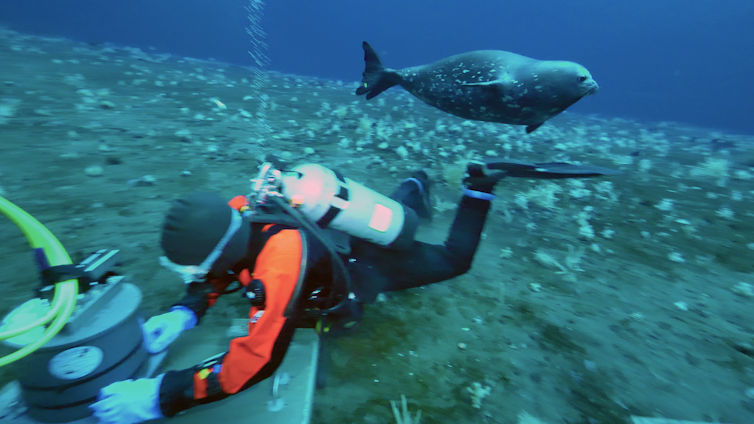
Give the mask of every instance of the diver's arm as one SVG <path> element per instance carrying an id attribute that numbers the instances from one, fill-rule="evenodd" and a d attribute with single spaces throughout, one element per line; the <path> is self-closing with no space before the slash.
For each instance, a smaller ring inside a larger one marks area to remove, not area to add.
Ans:
<path id="1" fill-rule="evenodd" d="M 214 289 L 212 285 L 203 283 L 193 283 L 187 286 L 187 292 L 181 300 L 172 305 L 171 309 L 177 307 L 185 307 L 193 312 L 199 322 L 206 313 L 210 305 L 210 296 L 214 293 Z"/>
<path id="2" fill-rule="evenodd" d="M 413 276 L 417 281 L 412 284 L 408 281 L 399 282 L 394 290 L 442 281 L 466 273 L 470 267 L 478 246 L 491 202 L 496 197 L 492 194 L 496 184 L 505 177 L 516 177 L 546 179 L 581 178 L 608 175 L 618 175 L 619 171 L 588 165 L 575 165 L 564 163 L 531 164 L 526 162 L 498 159 L 491 159 L 483 163 L 470 163 L 467 168 L 467 177 L 463 180 L 466 187 L 447 239 L 443 246 L 431 245 L 420 243 L 413 253 L 413 267 L 426 268 Z"/>
<path id="3" fill-rule="evenodd" d="M 497 182 L 506 175 L 501 172 L 487 175 L 481 166 L 473 163 L 467 167 L 467 177 L 463 180 L 466 185 L 447 239 L 444 245 L 446 252 L 440 252 L 440 256 L 447 256 L 453 260 L 459 275 L 468 271 L 470 267 L 479 244 L 488 213 L 490 209 L 491 202 L 495 197 L 492 193 Z"/>
<path id="4" fill-rule="evenodd" d="M 444 281 L 466 273 L 470 268 L 480 240 L 490 206 L 490 200 L 468 197 L 464 195 L 459 204 L 455 218 L 446 241 L 443 245 L 432 244 L 416 241 L 411 248 L 398 252 L 385 252 L 377 258 L 372 258 L 371 262 L 386 278 L 382 280 L 384 285 L 378 291 L 390 291 L 406 289 Z"/>
<path id="5" fill-rule="evenodd" d="M 482 163 L 470 163 L 467 168 L 468 176 L 463 180 L 466 187 L 446 242 L 441 246 L 416 242 L 412 249 L 400 255 L 393 255 L 388 262 L 380 265 L 389 281 L 384 291 L 404 289 L 443 281 L 465 273 L 470 267 L 478 246 L 491 202 L 495 197 L 492 193 L 496 184 L 505 177 L 515 177 L 547 179 L 581 178 L 612 175 L 617 175 L 621 172 L 589 165 L 575 165 L 564 163 L 550 163 L 536 164 L 512 160 L 492 159 Z"/>
<path id="6" fill-rule="evenodd" d="M 252 306 L 249 315 L 248 335 L 231 340 L 228 352 L 211 361 L 207 361 L 195 367 L 180 371 L 169 371 L 164 375 L 159 394 L 161 411 L 166 416 L 171 416 L 194 405 L 216 401 L 245 389 L 271 376 L 280 364 L 291 341 L 299 319 L 286 317 L 285 313 L 299 278 L 300 269 L 291 264 L 302 264 L 300 240 L 299 231 L 286 229 L 270 237 L 257 258 L 253 275 L 264 287 L 263 307 Z"/>
<path id="7" fill-rule="evenodd" d="M 200 282 L 192 283 L 187 286 L 187 292 L 181 300 L 172 305 L 171 309 L 178 307 L 184 307 L 192 311 L 196 317 L 198 324 L 206 313 L 209 308 L 215 304 L 220 295 L 234 280 L 224 281 L 216 280 L 211 280 L 207 282 Z"/>
<path id="8" fill-rule="evenodd" d="M 274 342 L 271 353 L 255 358 L 243 370 L 233 369 L 231 359 L 227 356 L 234 352 L 238 353 L 245 348 L 258 346 L 254 338 L 246 337 L 232 340 L 240 340 L 235 346 L 232 342 L 229 352 L 219 359 L 220 364 L 202 364 L 183 370 L 166 372 L 161 383 L 159 391 L 159 404 L 162 414 L 167 417 L 171 417 L 180 412 L 198 405 L 217 401 L 244 390 L 271 376 L 278 368 L 287 350 L 297 326 L 293 321 L 287 321 L 283 326 Z M 219 373 L 223 370 L 227 374 L 235 374 L 228 378 L 223 378 L 222 381 L 231 380 L 242 381 L 242 385 L 236 388 L 222 387 L 230 384 L 220 383 Z M 216 373 L 217 365 L 222 365 Z"/>
<path id="9" fill-rule="evenodd" d="M 491 206 L 491 198 L 487 199 L 477 198 L 464 195 L 460 201 L 455 217 L 444 245 L 444 252 L 440 254 L 451 258 L 459 275 L 467 272 L 470 267 L 478 247 L 489 210 Z"/>
<path id="10" fill-rule="evenodd" d="M 188 292 L 182 300 L 172 306 L 169 312 L 153 316 L 142 325 L 146 350 L 153 354 L 162 351 L 178 338 L 181 333 L 196 326 L 207 310 L 215 301 L 219 295 L 217 289 L 218 285 L 209 283 L 193 283 L 188 286 Z"/>

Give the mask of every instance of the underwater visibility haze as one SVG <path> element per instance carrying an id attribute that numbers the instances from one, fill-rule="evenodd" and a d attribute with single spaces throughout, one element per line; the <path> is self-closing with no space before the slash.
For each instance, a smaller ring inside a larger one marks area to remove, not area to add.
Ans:
<path id="1" fill-rule="evenodd" d="M 422 168 L 433 182 L 428 200 L 434 218 L 420 225 L 417 239 L 442 245 L 453 221 L 467 167 L 470 162 L 505 160 L 528 169 L 600 169 L 586 179 L 506 178 L 499 182 L 474 262 L 468 273 L 441 283 L 382 294 L 364 309 L 361 325 L 327 343 L 327 383 L 315 392 L 311 423 L 401 423 L 401 403 L 425 423 L 613 424 L 708 423 L 749 424 L 754 423 L 754 85 L 754 2 L 689 0 L 613 2 L 596 0 L 470 1 L 427 0 L 366 2 L 269 0 L 99 1 L 3 0 L 0 4 L 0 195 L 26 210 L 50 229 L 77 260 L 102 247 L 122 250 L 122 272 L 144 292 L 142 308 L 146 317 L 164 312 L 184 294 L 185 286 L 159 263 L 162 222 L 173 198 L 196 191 L 213 191 L 228 199 L 247 193 L 260 161 L 273 155 L 291 164 L 318 163 L 384 195 Z M 29 249 L 19 230 L 0 219 L 0 316 L 29 299 L 39 278 Z M 203 318 L 201 326 L 223 333 L 232 320 L 248 316 L 248 300 L 228 295 Z M 16 368 L 1 367 L 0 387 L 18 377 Z M 191 411 L 175 419 L 192 423 Z"/>
<path id="2" fill-rule="evenodd" d="M 754 18 L 754 4 L 744 0 L 717 2 L 701 0 L 655 2 L 650 0 L 627 2 L 537 0 L 525 2 L 482 0 L 472 2 L 419 0 L 410 2 L 387 0 L 374 5 L 332 0 L 309 2 L 283 0 L 266 3 L 264 21 L 272 70 L 346 81 L 357 80 L 361 65 L 355 58 L 360 55 L 360 41 L 370 41 L 390 67 L 400 68 L 422 64 L 467 51 L 489 49 L 505 50 L 542 60 L 571 60 L 585 65 L 600 83 L 604 93 L 579 107 L 582 112 L 641 119 L 651 122 L 676 121 L 692 125 L 751 134 L 754 130 L 750 114 L 749 99 L 754 92 L 751 76 L 754 60 L 747 52 L 754 38 L 750 23 Z M 74 3 L 43 0 L 8 0 L 0 4 L 0 22 L 22 31 L 37 34 L 64 36 L 90 43 L 114 43 L 204 59 L 211 58 L 234 64 L 251 65 L 249 38 L 244 29 L 247 21 L 243 0 L 202 1 L 111 1 L 81 0 Z"/>

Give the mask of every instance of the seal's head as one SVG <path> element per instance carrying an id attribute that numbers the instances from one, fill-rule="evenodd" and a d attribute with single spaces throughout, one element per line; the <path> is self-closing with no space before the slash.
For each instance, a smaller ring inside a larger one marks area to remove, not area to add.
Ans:
<path id="1" fill-rule="evenodd" d="M 548 83 L 552 84 L 556 87 L 559 95 L 577 100 L 583 97 L 594 94 L 598 91 L 599 87 L 588 70 L 583 66 L 573 62 L 565 61 L 546 61 L 544 68 L 540 72 L 544 70 Z"/>
<path id="2" fill-rule="evenodd" d="M 584 97 L 595 93 L 600 89 L 587 69 L 577 63 L 565 61 L 540 61 L 532 68 L 528 69 L 526 81 L 527 92 L 526 96 L 529 103 L 535 104 L 540 113 L 531 119 L 532 123 L 540 123 L 557 115 Z"/>
<path id="3" fill-rule="evenodd" d="M 585 96 L 595 94 L 600 88 L 588 70 L 584 67 L 578 64 L 569 61 L 570 65 L 568 68 L 577 82 L 576 89 Z"/>

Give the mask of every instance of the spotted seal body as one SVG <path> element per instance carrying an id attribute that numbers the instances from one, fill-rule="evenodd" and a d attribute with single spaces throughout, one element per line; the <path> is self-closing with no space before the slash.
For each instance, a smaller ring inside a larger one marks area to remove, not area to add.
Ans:
<path id="1" fill-rule="evenodd" d="M 542 61 L 509 52 L 493 50 L 474 51 L 449 57 L 430 64 L 395 70 L 384 67 L 375 51 L 368 43 L 364 41 L 365 64 L 362 83 L 355 93 L 359 95 L 365 94 L 368 100 L 393 86 L 399 85 L 424 102 L 443 111 L 466 119 L 526 126 L 526 133 L 534 131 L 547 120 L 557 115 L 582 98 L 597 92 L 598 86 L 586 68 L 574 62 L 562 61 Z"/>

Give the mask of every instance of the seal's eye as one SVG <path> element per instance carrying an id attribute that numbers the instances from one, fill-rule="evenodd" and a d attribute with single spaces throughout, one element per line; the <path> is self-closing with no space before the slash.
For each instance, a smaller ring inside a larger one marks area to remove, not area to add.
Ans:
<path id="1" fill-rule="evenodd" d="M 582 76 L 578 78 L 579 82 L 583 82 L 587 80 L 587 77 L 586 76 Z"/>

